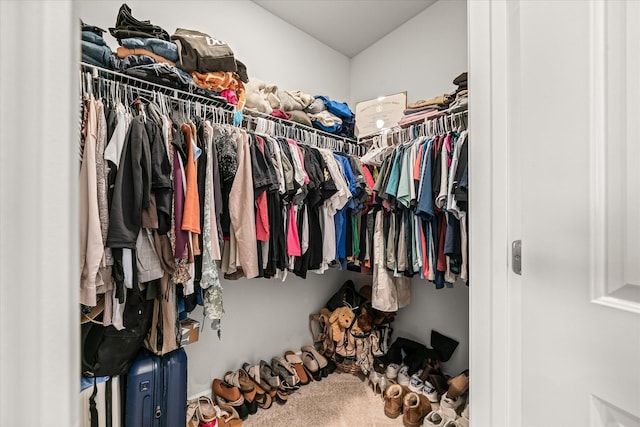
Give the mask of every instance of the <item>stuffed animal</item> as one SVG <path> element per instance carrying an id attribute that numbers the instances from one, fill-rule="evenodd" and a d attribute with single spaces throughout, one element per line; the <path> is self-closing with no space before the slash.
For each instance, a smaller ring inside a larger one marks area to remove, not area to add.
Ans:
<path id="1" fill-rule="evenodd" d="M 351 309 L 347 307 L 343 306 L 335 309 L 329 318 L 329 322 L 331 326 L 332 330 L 332 336 L 334 342 L 343 342 L 345 330 L 350 327 L 351 327 L 355 318 L 355 315 Z"/>

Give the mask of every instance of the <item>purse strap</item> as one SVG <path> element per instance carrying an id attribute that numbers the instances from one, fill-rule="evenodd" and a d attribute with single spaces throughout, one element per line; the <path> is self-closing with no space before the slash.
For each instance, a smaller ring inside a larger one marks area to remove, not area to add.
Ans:
<path id="1" fill-rule="evenodd" d="M 97 394 L 97 386 L 96 379 L 94 376 L 93 381 L 93 391 L 89 399 L 89 405 L 90 419 L 91 427 L 98 427 L 98 414 L 96 406 L 95 398 Z"/>

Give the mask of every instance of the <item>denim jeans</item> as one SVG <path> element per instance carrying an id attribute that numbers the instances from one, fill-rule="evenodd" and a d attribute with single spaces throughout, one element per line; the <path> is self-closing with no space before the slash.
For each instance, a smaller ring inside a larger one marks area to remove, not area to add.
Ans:
<path id="1" fill-rule="evenodd" d="M 175 63 L 178 59 L 178 54 L 177 45 L 174 43 L 165 41 L 160 39 L 150 38 L 128 38 L 120 40 L 123 47 L 133 49 L 140 48 L 148 50 L 169 60 Z"/>

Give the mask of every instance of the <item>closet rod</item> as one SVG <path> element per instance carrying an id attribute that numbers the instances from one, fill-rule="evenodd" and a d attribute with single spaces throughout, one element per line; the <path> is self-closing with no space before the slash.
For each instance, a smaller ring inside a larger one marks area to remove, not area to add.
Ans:
<path id="1" fill-rule="evenodd" d="M 344 141 L 346 143 L 353 144 L 357 145 L 357 140 L 350 138 L 341 136 L 327 132 L 295 122 L 277 117 L 252 109 L 248 110 L 250 111 L 246 111 L 245 117 L 250 116 L 263 118 L 281 123 L 287 126 L 298 128 L 303 130 L 325 136 L 331 138 Z"/>
<path id="2" fill-rule="evenodd" d="M 403 128 L 397 126 L 386 131 L 382 131 L 378 133 L 368 135 L 358 139 L 358 143 L 362 145 L 369 146 L 376 140 L 386 136 L 386 138 L 394 138 L 403 134 L 406 133 L 413 135 L 416 130 L 422 135 L 426 135 L 428 130 L 440 123 L 444 126 L 448 124 L 452 127 L 454 127 L 453 123 L 459 118 L 460 119 L 468 115 L 468 110 L 466 109 L 461 111 L 447 114 L 429 119 L 425 119 L 422 121 Z"/>
<path id="3" fill-rule="evenodd" d="M 200 102 L 201 104 L 221 107 L 229 111 L 234 112 L 236 107 L 232 104 L 229 104 L 225 98 L 221 97 L 208 97 L 177 89 L 161 85 L 141 79 L 87 63 L 81 62 L 81 66 L 85 72 L 90 71 L 93 78 L 97 78 L 102 77 L 103 79 L 117 81 L 142 90 L 159 92 L 177 99 L 189 101 Z"/>
<path id="4" fill-rule="evenodd" d="M 260 119 L 267 120 L 285 127 L 288 131 L 285 132 L 285 136 L 295 139 L 295 130 L 303 134 L 315 136 L 316 141 L 321 141 L 321 143 L 312 143 L 311 145 L 320 147 L 329 148 L 335 151 L 346 152 L 347 154 L 361 156 L 366 152 L 366 147 L 357 144 L 355 140 L 326 132 L 292 121 L 276 117 L 252 109 L 244 113 L 243 120 L 247 122 L 247 129 L 249 121 L 258 125 Z M 328 140 L 331 147 L 325 145 Z"/>

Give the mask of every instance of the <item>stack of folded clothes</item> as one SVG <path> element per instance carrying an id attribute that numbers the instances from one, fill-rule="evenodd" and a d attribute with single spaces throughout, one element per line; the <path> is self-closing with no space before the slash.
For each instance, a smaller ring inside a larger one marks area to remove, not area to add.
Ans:
<path id="1" fill-rule="evenodd" d="M 82 61 L 94 65 L 105 68 L 110 68 L 110 61 L 113 54 L 111 50 L 107 45 L 102 35 L 106 31 L 96 26 L 88 25 L 81 21 L 81 27 L 82 31 L 81 35 L 82 39 L 81 43 L 82 49 Z"/>
<path id="2" fill-rule="evenodd" d="M 462 111 L 468 109 L 468 95 L 467 76 L 467 72 L 462 73 L 453 80 L 453 83 L 459 87 L 454 94 L 455 98 L 454 100 L 446 111 L 448 113 L 454 113 Z"/>
<path id="3" fill-rule="evenodd" d="M 217 92 L 230 103 L 236 105 L 238 110 L 242 110 L 245 104 L 246 96 L 244 84 L 249 81 L 245 64 L 235 59 L 234 54 L 229 45 L 206 34 L 198 31 L 178 28 L 171 38 L 176 44 L 178 53 L 177 66 L 192 77 L 196 85 L 204 89 Z"/>
<path id="4" fill-rule="evenodd" d="M 467 72 L 463 72 L 453 80 L 453 84 L 457 86 L 456 91 L 450 94 L 445 94 L 437 96 L 427 100 L 422 100 L 408 104 L 403 116 L 397 124 L 401 127 L 407 127 L 418 122 L 423 122 L 430 119 L 436 118 L 445 114 L 450 114 L 466 110 L 468 106 L 468 97 Z"/>
<path id="5" fill-rule="evenodd" d="M 405 108 L 403 118 L 399 120 L 398 125 L 404 127 L 411 125 L 418 121 L 422 121 L 437 117 L 443 114 L 443 111 L 447 109 L 452 100 L 452 96 L 449 94 L 443 94 L 427 100 L 420 100 L 416 102 L 408 104 L 406 110 Z"/>
<path id="6" fill-rule="evenodd" d="M 325 96 L 316 96 L 314 102 L 309 105 L 305 110 L 310 116 L 313 126 L 323 131 L 347 137 L 352 138 L 354 134 L 355 122 L 355 117 L 353 113 L 350 109 L 347 104 L 335 101 Z"/>

